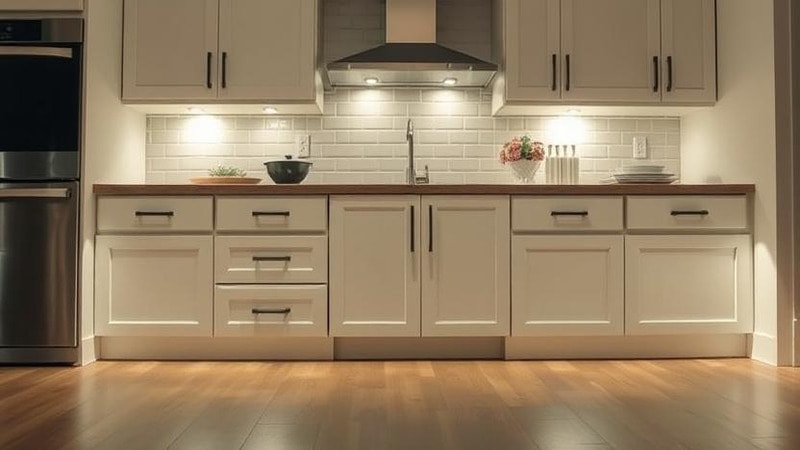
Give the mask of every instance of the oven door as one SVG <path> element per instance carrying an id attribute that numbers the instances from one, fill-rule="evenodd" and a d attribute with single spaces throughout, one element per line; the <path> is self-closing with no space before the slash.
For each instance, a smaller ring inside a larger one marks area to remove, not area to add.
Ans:
<path id="1" fill-rule="evenodd" d="M 1 44 L 0 49 L 0 132 L 0 179 L 11 180 L 73 180 L 79 178 L 79 153 L 81 138 L 82 53 L 80 44 Z"/>

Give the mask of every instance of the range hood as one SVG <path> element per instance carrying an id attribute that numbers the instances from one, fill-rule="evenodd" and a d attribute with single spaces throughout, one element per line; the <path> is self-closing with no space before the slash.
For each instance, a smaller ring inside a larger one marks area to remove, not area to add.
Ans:
<path id="1" fill-rule="evenodd" d="M 332 87 L 349 87 L 371 85 L 394 87 L 423 87 L 442 86 L 485 87 L 490 83 L 497 70 L 497 65 L 440 45 L 436 43 L 436 0 L 386 0 L 386 44 L 327 64 L 328 79 Z"/>

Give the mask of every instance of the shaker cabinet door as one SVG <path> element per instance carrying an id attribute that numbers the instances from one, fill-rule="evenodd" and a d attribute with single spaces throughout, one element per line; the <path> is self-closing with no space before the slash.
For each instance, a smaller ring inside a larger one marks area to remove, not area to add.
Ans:
<path id="1" fill-rule="evenodd" d="M 715 0 L 662 0 L 661 7 L 662 31 L 663 85 L 663 97 L 665 102 L 683 104 L 713 104 L 717 97 L 716 72 L 716 57 Z"/>
<path id="2" fill-rule="evenodd" d="M 506 92 L 508 101 L 543 100 L 557 100 L 561 99 L 560 72 L 560 0 L 508 0 L 505 4 L 505 25 L 506 29 L 505 42 L 506 55 L 505 62 Z"/>

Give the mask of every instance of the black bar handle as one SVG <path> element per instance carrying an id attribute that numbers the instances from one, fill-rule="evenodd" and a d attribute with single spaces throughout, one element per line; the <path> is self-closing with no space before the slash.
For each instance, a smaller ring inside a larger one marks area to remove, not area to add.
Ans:
<path id="1" fill-rule="evenodd" d="M 254 217 L 267 216 L 276 216 L 289 217 L 291 213 L 289 212 L 291 211 L 252 211 L 252 216 Z"/>
<path id="2" fill-rule="evenodd" d="M 654 55 L 653 59 L 654 81 L 653 92 L 658 92 L 660 83 L 659 76 L 659 57 Z"/>
<path id="3" fill-rule="evenodd" d="M 570 91 L 571 85 L 571 58 L 569 54 L 567 54 L 565 60 L 566 58 L 566 68 L 565 66 L 566 74 L 565 89 L 566 91 Z"/>
<path id="4" fill-rule="evenodd" d="M 416 251 L 415 248 L 416 247 L 415 242 L 415 206 L 411 204 L 410 211 L 410 250 L 412 254 Z"/>
<path id="5" fill-rule="evenodd" d="M 429 204 L 429 223 L 428 221 L 429 229 L 429 233 L 428 252 L 431 253 L 433 252 L 433 206 Z"/>
<path id="6" fill-rule="evenodd" d="M 556 92 L 557 88 L 557 54 L 553 53 L 555 54 L 552 54 L 552 81 L 551 90 Z"/>
<path id="7" fill-rule="evenodd" d="M 707 210 L 671 210 L 671 216 L 707 216 L 711 213 Z"/>
<path id="8" fill-rule="evenodd" d="M 667 59 L 668 72 L 667 89 L 666 87 L 667 92 L 671 92 L 673 88 L 673 67 L 672 56 L 668 56 Z"/>
<path id="9" fill-rule="evenodd" d="M 253 262 L 290 262 L 293 258 L 290 256 L 253 256 L 252 259 Z"/>
<path id="10" fill-rule="evenodd" d="M 252 314 L 256 315 L 263 314 L 283 314 L 285 315 L 291 313 L 291 308 L 252 308 L 251 310 Z"/>
<path id="11" fill-rule="evenodd" d="M 553 217 L 564 216 L 576 216 L 585 217 L 589 216 L 589 212 L 587 211 L 551 211 L 551 216 Z"/>
<path id="12" fill-rule="evenodd" d="M 222 72 L 221 87 L 223 88 L 227 88 L 227 52 L 222 52 Z"/>
<path id="13" fill-rule="evenodd" d="M 153 217 L 157 216 L 164 217 L 172 217 L 175 215 L 174 211 L 135 211 L 135 216 L 140 217 Z"/>
<path id="14" fill-rule="evenodd" d="M 211 82 L 212 74 L 211 66 L 212 60 L 212 52 L 207 52 L 206 61 L 206 78 L 207 76 L 206 85 L 208 89 L 212 89 L 212 80 Z"/>

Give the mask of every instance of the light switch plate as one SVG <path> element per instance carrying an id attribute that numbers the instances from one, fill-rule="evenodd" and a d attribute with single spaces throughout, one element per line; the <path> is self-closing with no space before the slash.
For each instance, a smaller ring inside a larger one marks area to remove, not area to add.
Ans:
<path id="1" fill-rule="evenodd" d="M 633 137 L 633 159 L 647 159 L 647 137 Z"/>

